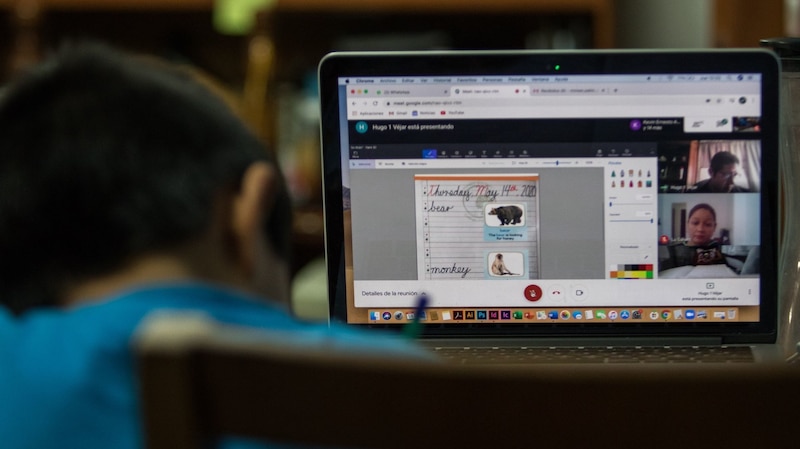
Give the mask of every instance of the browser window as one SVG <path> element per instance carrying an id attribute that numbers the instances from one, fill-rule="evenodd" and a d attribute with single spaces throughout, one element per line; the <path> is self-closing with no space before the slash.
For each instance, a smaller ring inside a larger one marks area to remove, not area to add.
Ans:
<path id="1" fill-rule="evenodd" d="M 386 309 L 408 308 L 422 291 L 436 298 L 435 316 L 456 323 L 472 319 L 547 322 L 566 320 L 721 320 L 757 321 L 759 300 L 758 256 L 760 243 L 759 218 L 751 213 L 760 209 L 760 74 L 655 74 L 615 75 L 340 78 L 342 129 L 343 185 L 345 213 L 346 264 L 353 289 L 347 293 L 355 321 L 380 322 Z M 565 296 L 580 307 L 560 308 Z"/>

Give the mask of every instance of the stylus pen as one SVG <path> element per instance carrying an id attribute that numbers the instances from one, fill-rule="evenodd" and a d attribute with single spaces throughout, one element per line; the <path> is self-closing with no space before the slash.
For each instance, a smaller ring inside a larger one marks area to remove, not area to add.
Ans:
<path id="1" fill-rule="evenodd" d="M 415 339 L 421 335 L 422 325 L 420 322 L 422 316 L 426 308 L 428 299 L 426 294 L 422 292 L 418 297 L 413 319 L 403 329 L 403 335 L 408 338 Z"/>

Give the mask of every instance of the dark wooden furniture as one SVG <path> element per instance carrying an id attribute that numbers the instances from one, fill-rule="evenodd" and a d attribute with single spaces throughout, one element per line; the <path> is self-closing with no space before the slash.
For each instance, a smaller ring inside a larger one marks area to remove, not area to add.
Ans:
<path id="1" fill-rule="evenodd" d="M 154 449 L 198 448 L 221 435 L 238 435 L 301 444 L 355 448 L 400 449 L 556 447 L 561 448 L 645 447 L 659 449 L 795 447 L 797 408 L 800 403 L 800 371 L 796 367 L 757 365 L 709 366 L 546 366 L 522 368 L 472 368 L 383 357 L 338 354 L 330 350 L 303 350 L 263 339 L 255 332 L 209 325 L 194 326 L 166 321 L 151 327 L 138 346 L 142 401 L 147 447 Z"/>

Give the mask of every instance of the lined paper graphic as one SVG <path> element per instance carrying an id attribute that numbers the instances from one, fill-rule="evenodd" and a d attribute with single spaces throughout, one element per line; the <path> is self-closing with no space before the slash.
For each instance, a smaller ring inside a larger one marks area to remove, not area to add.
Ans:
<path id="1" fill-rule="evenodd" d="M 538 201 L 539 179 L 538 174 L 489 174 L 485 175 L 466 174 L 462 175 L 415 175 L 418 269 L 419 278 L 432 280 L 451 279 L 539 279 L 539 205 Z"/>

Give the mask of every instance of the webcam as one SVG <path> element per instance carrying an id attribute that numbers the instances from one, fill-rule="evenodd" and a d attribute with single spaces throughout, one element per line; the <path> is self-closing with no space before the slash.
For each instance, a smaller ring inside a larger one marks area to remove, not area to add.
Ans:
<path id="1" fill-rule="evenodd" d="M 561 71 L 562 67 L 563 66 L 559 63 L 547 63 L 545 69 L 549 72 L 557 72 Z"/>

